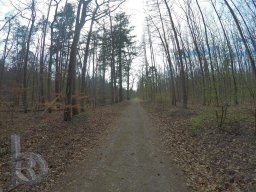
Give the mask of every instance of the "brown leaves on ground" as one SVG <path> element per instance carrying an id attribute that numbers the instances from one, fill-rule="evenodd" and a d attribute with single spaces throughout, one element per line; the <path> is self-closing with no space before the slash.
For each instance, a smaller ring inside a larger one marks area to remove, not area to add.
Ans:
<path id="1" fill-rule="evenodd" d="M 105 106 L 94 109 L 88 109 L 87 112 L 81 114 L 73 118 L 72 122 L 63 122 L 63 112 L 46 113 L 42 118 L 39 113 L 36 115 L 32 113 L 25 114 L 19 113 L 15 113 L 13 122 L 7 122 L 8 129 L 2 125 L 0 129 L 0 188 L 2 185 L 5 189 L 10 183 L 11 175 L 11 159 L 10 148 L 11 144 L 10 138 L 12 134 L 19 134 L 21 137 L 21 147 L 22 152 L 32 152 L 37 153 L 43 156 L 47 162 L 49 167 L 49 174 L 39 185 L 33 186 L 21 186 L 15 191 L 41 191 L 50 191 L 55 182 L 64 174 L 67 167 L 80 161 L 86 159 L 92 149 L 98 144 L 101 137 L 111 126 L 111 125 L 118 117 L 121 112 L 128 104 L 124 102 L 119 104 L 111 106 Z"/>
<path id="2" fill-rule="evenodd" d="M 176 109 L 168 110 L 158 105 L 152 106 L 151 107 L 147 107 L 156 125 L 159 129 L 163 141 L 168 151 L 173 157 L 176 162 L 184 172 L 187 178 L 187 184 L 191 189 L 193 191 L 200 191 L 204 192 L 211 191 L 225 191 L 236 192 L 241 191 L 256 192 L 256 139 L 253 135 L 253 125 L 247 124 L 240 124 L 236 125 L 236 129 L 232 130 L 231 126 L 227 126 L 225 131 L 221 131 L 210 124 L 206 124 L 194 135 L 191 126 L 191 118 L 201 111 L 196 107 L 189 110 Z M 239 132 L 237 132 L 237 126 L 239 126 Z"/>

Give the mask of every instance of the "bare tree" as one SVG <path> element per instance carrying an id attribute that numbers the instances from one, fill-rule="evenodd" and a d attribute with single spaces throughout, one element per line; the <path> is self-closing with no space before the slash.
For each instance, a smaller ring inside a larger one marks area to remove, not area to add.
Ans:
<path id="1" fill-rule="evenodd" d="M 35 2 L 36 1 L 32 0 L 31 5 L 31 15 L 30 22 L 31 22 L 29 31 L 26 46 L 26 52 L 25 56 L 24 61 L 23 84 L 23 105 L 24 111 L 26 114 L 28 109 L 27 96 L 27 69 L 29 57 L 29 55 L 31 39 L 34 27 L 36 15 Z"/>
<path id="2" fill-rule="evenodd" d="M 182 91 L 182 98 L 183 108 L 187 108 L 187 93 L 186 89 L 185 74 L 184 65 L 182 57 L 182 53 L 178 36 L 173 19 L 173 18 L 170 7 L 169 6 L 167 0 L 164 0 L 164 2 L 168 12 L 169 18 L 171 22 L 172 29 L 174 34 L 175 41 L 177 48 L 179 60 L 180 66 L 181 71 L 180 72 L 181 77 Z"/>
<path id="3" fill-rule="evenodd" d="M 227 0 L 224 0 L 225 4 L 228 8 L 234 20 L 240 35 L 240 36 L 242 39 L 243 44 L 246 50 L 246 52 L 248 56 L 251 63 L 252 71 L 256 79 L 256 66 L 255 61 L 253 57 L 249 46 L 247 42 L 242 29 L 238 19 L 234 11 L 230 5 Z M 255 6 L 255 3 L 254 4 Z"/>
<path id="4" fill-rule="evenodd" d="M 76 58 L 77 48 L 80 36 L 81 30 L 85 23 L 88 12 L 88 8 L 92 0 L 79 0 L 78 5 L 76 17 L 75 28 L 73 40 L 71 47 L 70 54 L 70 59 L 68 69 L 67 83 L 66 92 L 66 107 L 64 113 L 64 120 L 66 121 L 70 121 L 72 117 L 72 112 L 74 116 L 75 115 L 78 114 L 77 102 L 75 97 L 73 96 L 72 98 L 72 94 L 75 94 L 76 89 L 75 85 L 76 69 Z"/>

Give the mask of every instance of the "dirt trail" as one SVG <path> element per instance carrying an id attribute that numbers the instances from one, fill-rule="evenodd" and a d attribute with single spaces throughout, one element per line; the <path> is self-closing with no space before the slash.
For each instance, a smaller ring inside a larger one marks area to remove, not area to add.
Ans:
<path id="1" fill-rule="evenodd" d="M 180 172 L 171 165 L 170 157 L 160 149 L 159 139 L 158 138 L 155 130 L 149 118 L 141 106 L 138 101 L 131 101 L 131 103 L 123 113 L 120 118 L 116 123 L 114 129 L 110 131 L 104 140 L 102 140 L 102 145 L 92 154 L 88 160 L 80 165 L 77 165 L 64 179 L 61 185 L 57 187 L 54 191 L 69 192 L 153 192 L 180 192 L 187 191 L 183 181 L 180 176 Z"/>

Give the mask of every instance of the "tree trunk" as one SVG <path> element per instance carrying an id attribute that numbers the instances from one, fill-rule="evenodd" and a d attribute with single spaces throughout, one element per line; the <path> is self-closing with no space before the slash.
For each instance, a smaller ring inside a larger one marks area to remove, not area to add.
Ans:
<path id="1" fill-rule="evenodd" d="M 201 17 L 202 17 L 204 29 L 206 43 L 209 56 L 211 71 L 213 83 L 214 93 L 215 95 L 216 105 L 219 106 L 219 100 L 218 93 L 216 85 L 216 79 L 214 73 L 214 67 L 213 65 L 211 52 L 210 47 L 209 41 L 208 34 L 206 26 L 206 24 L 203 13 L 200 6 L 198 2 L 198 0 L 196 0 L 197 5 L 199 9 Z"/>
<path id="2" fill-rule="evenodd" d="M 29 32 L 26 47 L 26 52 L 24 60 L 24 64 L 23 81 L 23 105 L 24 113 L 27 113 L 28 108 L 27 97 L 27 87 L 28 89 L 27 82 L 27 68 L 29 57 L 30 45 L 30 41 L 31 39 L 34 26 L 36 14 L 35 11 L 35 4 L 34 0 L 32 0 L 31 11 L 31 23 Z"/>
<path id="3" fill-rule="evenodd" d="M 202 76 L 202 83 L 203 87 L 202 85 L 203 97 L 203 105 L 206 105 L 206 87 L 205 76 L 203 68 L 203 63 L 201 54 L 199 49 L 198 42 L 195 32 L 195 31 L 192 25 L 191 20 L 191 15 L 188 15 L 188 13 L 185 13 L 189 29 L 190 33 L 192 37 L 193 44 L 194 44 L 197 57 L 199 64 L 200 72 Z"/>
<path id="4" fill-rule="evenodd" d="M 46 20 L 44 22 L 42 33 L 43 37 L 42 39 L 42 43 L 40 59 L 40 73 L 39 71 L 40 77 L 40 90 L 39 101 L 40 103 L 44 103 L 45 102 L 44 93 L 44 60 L 45 44 L 47 31 L 47 27 L 49 18 L 50 11 L 52 0 L 50 0 L 50 3 L 48 7 L 47 16 Z"/>
<path id="5" fill-rule="evenodd" d="M 75 83 L 76 77 L 76 58 L 77 48 L 80 36 L 80 34 L 81 30 L 85 23 L 85 19 L 87 16 L 87 8 L 91 2 L 93 0 L 86 0 L 88 1 L 80 0 L 78 6 L 77 11 L 75 28 L 73 40 L 71 47 L 70 54 L 70 58 L 69 62 L 67 79 L 66 94 L 66 106 L 64 112 L 64 120 L 67 121 L 71 121 L 72 117 L 72 115 L 74 115 L 78 114 L 77 102 L 77 98 L 72 95 L 75 95 L 76 87 L 76 81 Z"/>
<path id="6" fill-rule="evenodd" d="M 231 68 L 232 76 L 234 87 L 234 102 L 237 106 L 238 102 L 238 98 L 237 93 L 238 91 L 237 84 L 235 76 L 235 71 L 234 67 L 235 65 L 233 55 L 234 55 L 231 44 L 225 29 L 223 23 L 219 14 L 217 11 L 216 7 L 213 2 L 212 0 L 211 1 L 212 5 L 216 14 L 221 25 L 221 26 L 225 39 L 226 40 L 229 51 L 229 55 L 231 63 Z"/>
<path id="7" fill-rule="evenodd" d="M 8 56 L 9 52 L 7 49 L 7 47 L 9 39 L 11 28 L 11 24 L 9 19 L 8 24 L 8 29 L 6 39 L 4 41 L 4 47 L 2 59 L 0 61 L 0 98 L 1 96 L 2 88 L 2 84 L 4 77 L 5 64 L 7 56 Z"/>
<path id="8" fill-rule="evenodd" d="M 178 36 L 174 23 L 171 12 L 170 7 L 168 5 L 167 0 L 164 0 L 164 2 L 166 6 L 168 12 L 169 18 L 171 22 L 172 29 L 174 33 L 174 36 L 177 48 L 179 58 L 180 66 L 181 83 L 182 85 L 182 100 L 183 108 L 187 108 L 187 93 L 186 89 L 185 74 L 184 65 L 182 57 L 182 53 L 180 48 L 179 39 L 178 41 Z"/>
<path id="9" fill-rule="evenodd" d="M 93 14 L 91 21 L 90 27 L 87 38 L 85 50 L 84 54 L 84 58 L 82 70 L 82 74 L 81 91 L 81 97 L 82 95 L 81 104 L 81 112 L 84 112 L 85 110 L 84 106 L 85 104 L 85 93 L 86 89 L 85 91 L 86 81 L 85 83 L 86 73 L 87 65 L 89 54 L 89 50 L 91 38 L 93 25 L 94 25 L 95 17 L 96 14 L 98 9 L 97 10 L 98 6 L 94 11 Z"/>
<path id="10" fill-rule="evenodd" d="M 242 39 L 242 41 L 245 47 L 246 51 L 247 54 L 251 63 L 252 71 L 256 79 L 256 66 L 255 61 L 252 55 L 249 47 L 246 40 L 241 27 L 238 19 L 236 15 L 231 7 L 227 1 L 228 0 L 224 0 L 224 1 L 230 12 L 235 22 L 238 29 L 240 35 Z"/>
<path id="11" fill-rule="evenodd" d="M 58 2 L 56 5 L 55 11 L 54 18 L 52 22 L 50 27 L 51 29 L 51 38 L 50 51 L 48 67 L 47 82 L 47 99 L 49 103 L 51 100 L 51 87 L 52 75 L 52 71 L 53 55 L 53 32 L 54 34 L 53 30 L 54 26 L 53 26 L 56 21 L 57 17 L 58 6 L 59 4 Z M 51 108 L 49 108 L 49 112 L 51 112 Z"/>
<path id="12" fill-rule="evenodd" d="M 118 70 L 119 74 L 119 102 L 122 102 L 123 100 L 123 94 L 122 79 L 122 52 L 120 43 L 121 41 L 121 22 L 119 25 L 119 43 L 118 47 L 119 45 L 118 50 L 118 66 L 119 72 Z"/>
<path id="13" fill-rule="evenodd" d="M 114 42 L 113 29 L 112 18 L 110 14 L 110 10 L 108 10 L 108 12 L 110 23 L 110 31 L 111 35 L 110 33 L 111 39 L 111 101 L 113 105 L 116 101 L 116 85 L 115 81 L 116 77 L 115 72 L 115 54 L 114 50 L 115 50 L 114 46 Z"/>

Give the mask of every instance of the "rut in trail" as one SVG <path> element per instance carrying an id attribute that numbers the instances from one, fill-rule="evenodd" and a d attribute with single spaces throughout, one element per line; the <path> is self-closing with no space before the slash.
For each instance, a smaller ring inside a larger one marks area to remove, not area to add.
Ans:
<path id="1" fill-rule="evenodd" d="M 91 156 L 88 161 L 84 162 L 79 168 L 74 170 L 63 180 L 62 184 L 54 191 L 69 192 L 152 192 L 182 192 L 187 190 L 178 170 L 171 166 L 170 157 L 162 151 L 157 138 L 156 130 L 152 125 L 151 121 L 138 101 L 131 101 L 131 103 L 123 113 L 113 128 L 102 142 L 101 146 Z"/>

